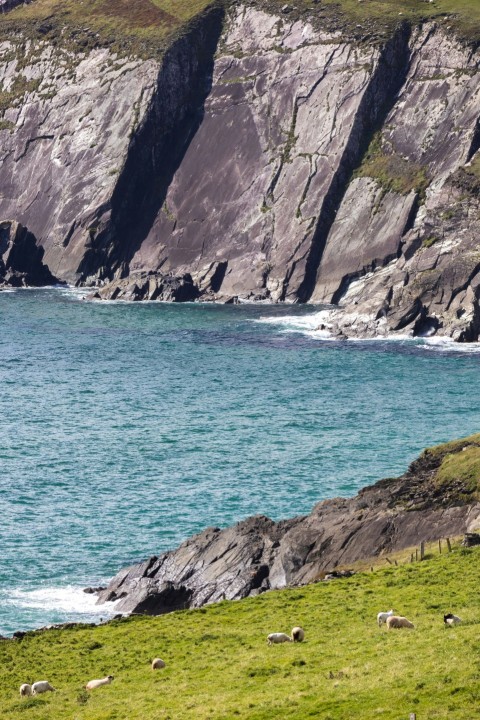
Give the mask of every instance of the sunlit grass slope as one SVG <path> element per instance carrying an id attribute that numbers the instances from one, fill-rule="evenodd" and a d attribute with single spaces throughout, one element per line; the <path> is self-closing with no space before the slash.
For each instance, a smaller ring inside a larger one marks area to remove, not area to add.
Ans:
<path id="1" fill-rule="evenodd" d="M 480 717 L 480 605 L 477 592 L 480 549 L 458 550 L 428 560 L 355 575 L 351 578 L 290 590 L 271 592 L 256 598 L 153 618 L 135 617 L 98 627 L 79 627 L 27 635 L 21 641 L 0 641 L 0 703 L 2 719 L 63 720 L 160 720 L 249 718 L 255 720 L 318 718 L 336 720 L 400 720 L 415 711 L 419 719 L 473 720 Z M 415 631 L 390 631 L 376 627 L 376 612 L 392 608 L 415 621 Z M 306 629 L 306 642 L 267 647 L 266 636 L 271 631 L 288 631 L 298 623 Z M 59 691 L 36 698 L 19 698 L 19 684 L 47 678 Z M 81 689 L 87 680 L 113 673 L 115 682 L 88 695 Z M 451 611 L 461 616 L 465 623 L 455 628 L 443 627 L 443 613 Z M 167 662 L 166 670 L 152 672 L 148 662 L 157 655 Z"/>

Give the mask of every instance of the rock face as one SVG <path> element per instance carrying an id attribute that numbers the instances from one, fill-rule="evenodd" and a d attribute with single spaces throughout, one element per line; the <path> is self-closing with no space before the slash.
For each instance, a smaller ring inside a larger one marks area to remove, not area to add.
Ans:
<path id="1" fill-rule="evenodd" d="M 318 271 L 312 301 L 340 303 L 345 311 L 331 314 L 332 326 L 348 335 L 373 336 L 397 331 L 423 335 L 441 333 L 462 341 L 478 339 L 480 327 L 478 306 L 480 275 L 478 235 L 479 227 L 479 194 L 476 180 L 479 140 L 480 89 L 478 55 L 469 55 L 451 39 L 430 26 L 412 35 L 410 64 L 404 85 L 379 134 L 376 156 L 361 172 L 367 176 L 354 179 L 347 189 L 328 237 Z M 424 197 L 411 185 L 413 174 L 423 186 Z M 404 193 L 391 191 L 395 183 L 404 186 Z M 368 170 L 377 170 L 378 178 L 368 178 Z"/>
<path id="2" fill-rule="evenodd" d="M 45 43 L 29 44 L 26 51 L 15 39 L 0 46 L 0 78 L 7 97 L 0 133 L 1 145 L 0 216 L 13 218 L 29 227 L 45 251 L 44 260 L 55 276 L 70 283 L 93 283 L 98 277 L 110 274 L 133 252 L 140 229 L 137 222 L 149 223 L 153 199 L 149 194 L 142 205 L 140 197 L 160 181 L 152 175 L 158 164 L 169 174 L 169 163 L 175 162 L 196 122 L 199 99 L 206 91 L 206 81 L 220 27 L 221 13 L 214 11 L 184 38 L 175 41 L 162 62 L 117 57 L 104 48 L 81 54 Z"/>
<path id="3" fill-rule="evenodd" d="M 275 300 L 306 300 L 305 286 L 318 223 L 345 175 L 358 157 L 365 127 L 376 121 L 382 103 L 396 90 L 395 83 L 405 61 L 406 41 L 401 33 L 382 51 L 375 48 L 355 48 L 300 22 L 285 22 L 257 10 L 244 8 L 235 13 L 229 20 L 216 57 L 212 87 L 205 104 L 203 119 L 171 181 L 164 203 L 142 245 L 131 260 L 130 270 L 162 269 L 175 274 L 191 273 L 195 281 L 216 268 L 216 296 L 270 297 Z M 212 281 L 202 287 L 215 293 Z"/>
<path id="4" fill-rule="evenodd" d="M 313 582 L 322 578 L 325 572 L 338 566 L 441 538 L 459 535 L 479 527 L 480 504 L 457 479 L 449 483 L 437 484 L 437 472 L 445 457 L 471 447 L 480 448 L 480 435 L 455 444 L 427 451 L 411 466 L 405 475 L 397 479 L 384 480 L 363 490 L 353 499 L 336 498 L 319 503 L 308 516 L 275 522 L 263 516 L 252 517 L 226 529 L 210 528 L 186 541 L 176 549 L 122 570 L 99 595 L 99 603 L 118 599 L 118 611 L 157 614 L 226 599 L 237 599 L 258 594 L 267 590 Z"/>
<path id="5" fill-rule="evenodd" d="M 399 23 L 388 39 L 360 42 L 322 22 L 322 8 L 302 17 L 298 12 L 274 14 L 247 4 L 209 10 L 171 45 L 161 61 L 117 57 L 104 48 L 80 54 L 45 42 L 30 42 L 26 50 L 15 38 L 0 45 L 0 79 L 2 83 L 0 214 L 27 225 L 45 252 L 44 261 L 54 276 L 71 283 L 95 287 L 96 297 L 108 299 L 210 300 L 267 299 L 274 301 L 330 303 L 338 306 L 325 322 L 334 334 L 369 336 L 394 332 L 417 334 L 443 333 L 463 342 L 479 338 L 478 182 L 480 175 L 480 111 L 479 54 L 448 33 L 448 19 L 413 27 Z"/>
<path id="6" fill-rule="evenodd" d="M 14 287 L 37 286 L 43 286 L 53 284 L 57 282 L 48 269 L 42 262 L 44 252 L 41 247 L 37 247 L 35 237 L 24 227 L 15 221 L 0 221 L 0 284 Z"/>

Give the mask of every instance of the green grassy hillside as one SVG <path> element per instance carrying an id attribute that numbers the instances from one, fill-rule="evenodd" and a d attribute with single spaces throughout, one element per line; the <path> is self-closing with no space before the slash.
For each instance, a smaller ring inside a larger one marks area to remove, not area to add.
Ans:
<path id="1" fill-rule="evenodd" d="M 213 5 L 229 6 L 239 4 L 238 0 L 34 0 L 28 4 L 0 16 L 0 38 L 10 38 L 17 32 L 25 38 L 39 38 L 83 49 L 98 46 L 108 46 L 120 53 L 148 57 L 160 54 L 173 37 L 184 32 L 189 22 Z M 340 30 L 347 36 L 370 42 L 388 35 L 394 27 L 406 20 L 416 24 L 424 20 L 433 19 L 446 27 L 448 32 L 454 31 L 464 40 L 475 43 L 480 41 L 480 2 L 473 0 L 354 0 L 293 0 L 289 4 L 283 0 L 251 0 L 256 6 L 277 13 L 287 4 L 290 18 L 307 17 L 315 23 L 330 30 Z"/>
<path id="2" fill-rule="evenodd" d="M 400 720 L 415 711 L 418 719 L 473 720 L 480 717 L 480 604 L 478 600 L 478 576 L 480 549 L 455 549 L 451 554 L 432 557 L 424 562 L 360 573 L 351 578 L 290 590 L 271 592 L 259 597 L 155 618 L 134 617 L 98 627 L 82 627 L 29 634 L 21 640 L 0 642 L 0 703 L 2 720 L 26 719 L 39 720 L 224 720 L 244 717 L 253 720 L 327 718 L 334 720 Z M 417 625 L 414 631 L 387 631 L 376 626 L 376 612 L 392 608 L 410 618 Z M 306 642 L 267 647 L 266 636 L 271 631 L 288 631 L 298 623 L 306 629 Z M 19 698 L 19 684 L 47 678 L 58 690 L 37 698 Z M 114 674 L 114 683 L 88 694 L 82 688 L 88 679 Z M 465 623 L 452 629 L 443 626 L 443 612 L 459 613 Z M 168 663 L 165 670 L 152 672 L 148 662 L 157 655 Z"/>

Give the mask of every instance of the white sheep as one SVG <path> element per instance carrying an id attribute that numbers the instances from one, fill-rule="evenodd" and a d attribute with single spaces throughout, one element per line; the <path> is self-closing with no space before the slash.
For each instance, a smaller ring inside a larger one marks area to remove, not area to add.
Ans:
<path id="1" fill-rule="evenodd" d="M 287 642 L 293 642 L 292 638 L 288 635 L 284 633 L 272 633 L 267 636 L 267 644 L 269 645 L 282 643 Z"/>
<path id="2" fill-rule="evenodd" d="M 101 679 L 95 679 L 90 681 L 85 685 L 85 689 L 89 691 L 105 685 L 110 685 L 114 678 L 115 677 L 110 675 L 106 677 Z"/>
<path id="3" fill-rule="evenodd" d="M 462 622 L 461 618 L 451 613 L 447 613 L 449 614 L 444 615 L 444 622 L 446 625 L 450 625 L 450 626 L 458 624 Z"/>
<path id="4" fill-rule="evenodd" d="M 160 658 L 156 658 L 152 661 L 151 666 L 152 670 L 160 669 L 165 667 L 166 666 L 165 662 L 161 659 Z"/>
<path id="5" fill-rule="evenodd" d="M 393 609 L 389 610 L 391 611 L 385 612 L 379 612 L 377 615 L 377 622 L 379 627 L 383 624 L 387 622 L 388 617 L 395 615 Z"/>
<path id="6" fill-rule="evenodd" d="M 414 628 L 414 624 L 405 618 L 406 617 L 392 615 L 388 617 L 386 623 L 388 629 L 396 629 L 407 628 L 412 629 Z"/>
<path id="7" fill-rule="evenodd" d="M 30 696 L 32 695 L 32 687 L 29 683 L 25 683 L 20 686 L 20 695 L 21 697 Z"/>
<path id="8" fill-rule="evenodd" d="M 304 640 L 305 634 L 303 628 L 299 627 L 294 627 L 291 632 L 291 638 L 293 642 L 301 642 Z"/>
<path id="9" fill-rule="evenodd" d="M 51 686 L 49 682 L 44 680 L 45 681 L 38 681 L 33 683 L 32 688 L 32 695 L 36 695 L 44 693 L 48 691 L 55 691 L 55 688 Z"/>

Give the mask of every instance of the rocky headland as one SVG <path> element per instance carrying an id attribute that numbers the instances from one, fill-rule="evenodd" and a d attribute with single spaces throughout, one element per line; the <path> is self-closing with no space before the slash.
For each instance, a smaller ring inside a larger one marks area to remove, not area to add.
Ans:
<path id="1" fill-rule="evenodd" d="M 44 0 L 24 5 L 6 2 L 0 22 L 1 140 L 0 219 L 24 225 L 42 256 L 33 285 L 60 281 L 91 288 L 91 296 L 102 299 L 236 302 L 261 300 L 326 304 L 325 329 L 340 336 L 372 336 L 396 333 L 419 335 L 443 334 L 460 341 L 478 340 L 480 329 L 480 257 L 477 237 L 480 229 L 480 72 L 477 34 L 465 32 L 465 18 L 439 13 L 419 1 L 419 10 L 392 13 L 385 5 L 384 18 L 369 16 L 375 10 L 318 2 L 284 5 L 274 2 L 219 3 L 183 13 L 181 22 L 146 0 L 136 0 L 135 9 L 118 0 L 109 9 L 85 11 L 69 2 L 50 15 Z M 15 272 L 0 277 L 4 285 L 19 274 Z"/>
<path id="2" fill-rule="evenodd" d="M 227 599 L 240 599 L 270 590 L 316 582 L 337 567 L 415 546 L 421 543 L 480 530 L 480 434 L 425 450 L 402 477 L 384 480 L 362 490 L 354 498 L 336 498 L 318 503 L 309 515 L 275 522 L 264 516 L 251 517 L 225 529 L 210 528 L 187 540 L 176 549 L 121 570 L 104 589 L 98 591 L 98 603 L 117 600 L 117 611 L 155 615 Z"/>

